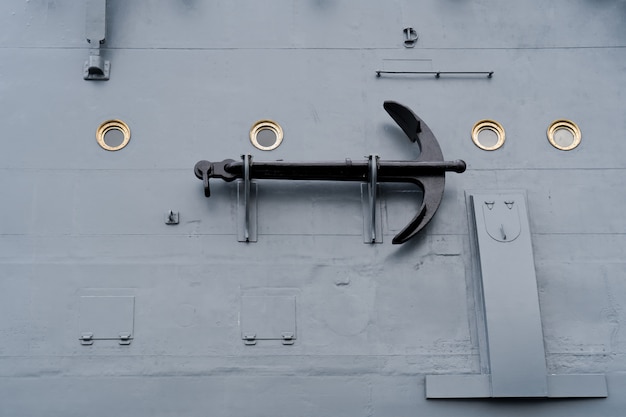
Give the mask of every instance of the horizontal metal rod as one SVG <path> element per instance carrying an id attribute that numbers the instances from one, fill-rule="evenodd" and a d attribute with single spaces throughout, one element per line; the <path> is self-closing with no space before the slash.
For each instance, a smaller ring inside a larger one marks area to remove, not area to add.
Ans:
<path id="1" fill-rule="evenodd" d="M 444 74 L 457 75 L 487 75 L 487 78 L 492 78 L 494 71 L 389 71 L 377 70 L 376 73 L 377 77 L 381 77 L 381 74 L 424 74 L 435 75 L 435 78 L 440 78 L 440 75 Z"/>
<path id="2" fill-rule="evenodd" d="M 368 161 L 359 161 L 355 162 L 349 160 L 341 162 L 284 162 L 280 161 L 270 162 L 252 162 L 250 168 L 250 177 L 256 179 L 280 179 L 305 180 L 354 181 L 367 181 L 369 176 Z M 415 178 L 421 176 L 440 175 L 447 171 L 451 171 L 459 173 L 464 172 L 466 168 L 465 162 L 461 160 L 455 161 L 427 162 L 399 161 L 378 161 L 378 182 L 393 182 L 398 179 Z M 243 162 L 228 162 L 223 166 L 224 171 L 236 178 L 241 178 L 243 174 Z"/>

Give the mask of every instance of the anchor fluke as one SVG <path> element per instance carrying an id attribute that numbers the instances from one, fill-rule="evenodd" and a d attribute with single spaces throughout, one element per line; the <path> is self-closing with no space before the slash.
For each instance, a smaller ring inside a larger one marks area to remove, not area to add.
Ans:
<path id="1" fill-rule="evenodd" d="M 416 142 L 418 139 L 418 135 L 421 131 L 421 122 L 410 109 L 394 101 L 384 101 L 383 107 L 404 132 L 412 142 Z"/>

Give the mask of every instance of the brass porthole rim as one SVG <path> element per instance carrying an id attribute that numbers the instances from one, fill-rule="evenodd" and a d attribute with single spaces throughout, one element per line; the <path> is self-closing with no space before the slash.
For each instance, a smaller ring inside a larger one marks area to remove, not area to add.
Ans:
<path id="1" fill-rule="evenodd" d="M 581 131 L 577 124 L 570 120 L 564 119 L 554 120 L 547 130 L 547 135 L 548 139 L 552 146 L 559 150 L 568 151 L 573 149 L 577 147 L 581 142 L 582 136 Z M 556 141 L 554 135 L 558 129 L 565 129 L 571 132 L 574 138 L 573 142 L 569 146 L 565 146 L 559 145 Z"/>
<path id="2" fill-rule="evenodd" d="M 250 140 L 253 146 L 261 150 L 265 151 L 269 151 L 277 148 L 282 143 L 284 135 L 282 127 L 276 122 L 272 120 L 267 119 L 263 119 L 258 121 L 254 123 L 250 131 Z M 263 130 L 269 130 L 273 132 L 276 136 L 276 140 L 273 144 L 269 146 L 265 146 L 259 143 L 258 138 L 258 133 Z"/>
<path id="3" fill-rule="evenodd" d="M 485 119 L 477 122 L 473 127 L 471 133 L 472 140 L 476 146 L 483 150 L 490 151 L 496 150 L 500 148 L 504 143 L 506 138 L 505 131 L 502 125 L 494 120 Z M 481 131 L 486 129 L 492 130 L 498 137 L 498 141 L 492 146 L 486 146 L 480 143 L 478 136 Z"/>
<path id="4" fill-rule="evenodd" d="M 118 119 L 114 119 L 103 122 L 97 129 L 96 132 L 96 139 L 99 145 L 104 149 L 108 151 L 117 151 L 125 147 L 129 143 L 131 135 L 129 126 L 124 122 Z M 109 146 L 105 141 L 105 134 L 112 130 L 118 130 L 122 132 L 123 136 L 123 140 L 121 144 L 117 146 Z"/>

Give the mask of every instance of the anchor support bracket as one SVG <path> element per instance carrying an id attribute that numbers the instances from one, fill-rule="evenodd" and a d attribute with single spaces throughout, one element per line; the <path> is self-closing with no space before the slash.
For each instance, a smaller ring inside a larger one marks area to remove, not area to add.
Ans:
<path id="1" fill-rule="evenodd" d="M 257 242 L 257 184 L 250 179 L 250 169 L 252 161 L 251 155 L 242 155 L 242 159 L 244 168 L 244 173 L 242 181 L 238 181 L 237 196 L 238 239 L 239 242 Z"/>
<path id="2" fill-rule="evenodd" d="M 363 217 L 364 221 L 363 228 L 364 243 L 370 244 L 373 243 L 382 243 L 381 211 L 378 196 L 378 165 L 379 157 L 376 155 L 370 155 L 368 159 L 368 171 L 369 175 L 367 184 L 361 184 L 361 192 L 363 211 Z"/>

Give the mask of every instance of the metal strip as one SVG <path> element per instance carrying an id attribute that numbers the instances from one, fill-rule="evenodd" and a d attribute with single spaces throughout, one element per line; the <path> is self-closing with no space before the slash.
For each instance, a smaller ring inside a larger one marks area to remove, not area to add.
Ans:
<path id="1" fill-rule="evenodd" d="M 246 202 L 244 181 L 239 179 L 237 186 L 237 238 L 239 242 L 257 242 L 257 199 L 258 189 L 257 184 L 252 180 L 249 185 L 250 186 L 247 204 Z M 245 234 L 246 210 L 248 210 L 248 236 L 246 240 Z"/>
<path id="2" fill-rule="evenodd" d="M 424 74 L 431 75 L 435 75 L 435 78 L 439 79 L 442 74 L 447 75 L 486 75 L 488 79 L 493 77 L 494 71 L 392 71 L 376 70 L 376 76 L 380 78 L 382 74 L 392 74 L 390 75 L 399 74 L 417 74 L 419 75 Z"/>
<path id="3" fill-rule="evenodd" d="M 376 198 L 373 208 L 375 217 L 374 226 L 376 228 L 375 233 L 375 241 L 372 241 L 372 234 L 371 230 L 372 224 L 371 218 L 372 212 L 372 207 L 370 201 L 370 197 L 369 184 L 365 183 L 360 184 L 361 194 L 361 201 L 363 221 L 363 243 L 367 244 L 378 243 L 383 243 L 382 212 L 382 206 L 380 198 Z M 378 195 L 378 189 L 376 194 Z"/>
<path id="4" fill-rule="evenodd" d="M 251 155 L 247 154 L 242 156 L 244 162 L 243 166 L 244 170 L 244 207 L 245 211 L 244 228 L 244 238 L 246 242 L 250 241 L 249 225 L 250 223 L 250 173 Z"/>
<path id="5" fill-rule="evenodd" d="M 377 238 L 376 229 L 376 207 L 377 197 L 376 193 L 377 189 L 378 156 L 376 155 L 369 155 L 369 179 L 368 183 L 369 199 L 369 207 L 370 229 L 370 233 L 371 243 L 376 243 Z"/>

